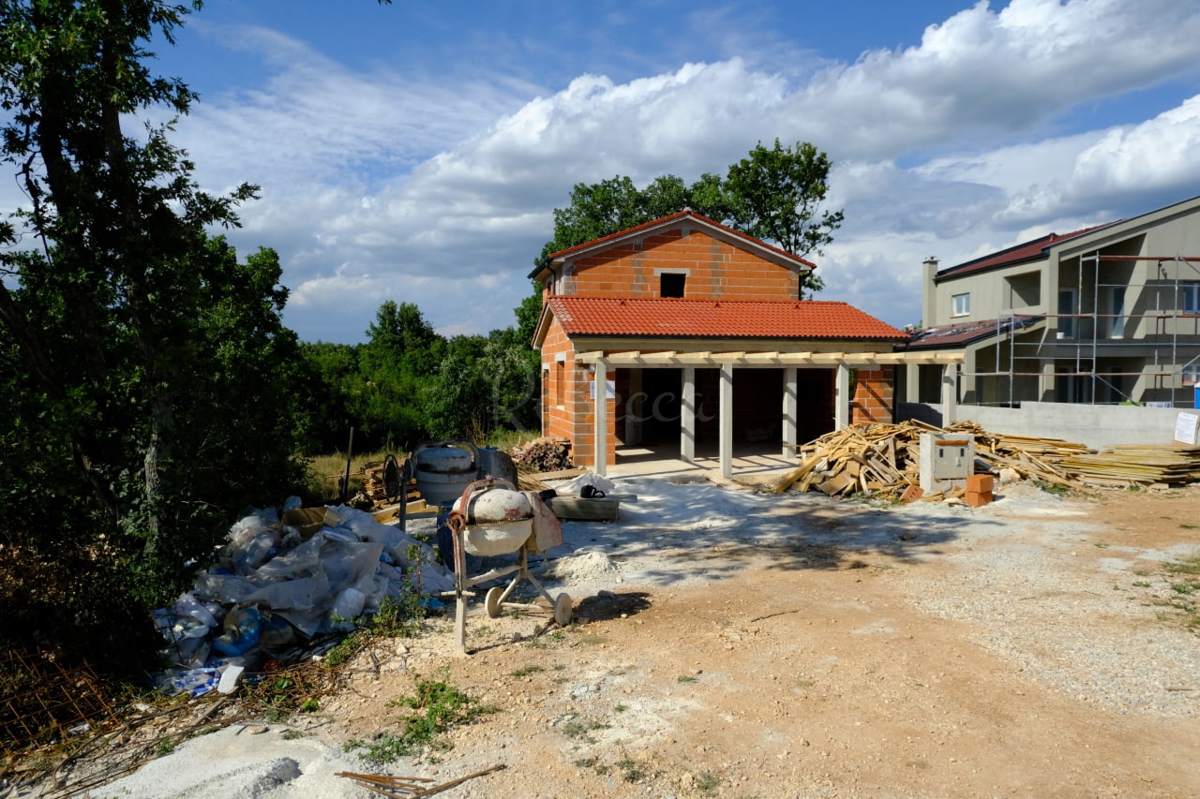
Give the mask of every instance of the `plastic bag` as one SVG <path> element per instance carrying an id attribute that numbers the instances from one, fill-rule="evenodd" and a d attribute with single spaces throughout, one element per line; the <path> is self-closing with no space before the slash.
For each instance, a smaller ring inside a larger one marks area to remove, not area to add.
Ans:
<path id="1" fill-rule="evenodd" d="M 257 645 L 262 633 L 262 616 L 256 607 L 246 607 L 236 608 L 227 614 L 224 625 L 225 632 L 213 640 L 213 647 L 222 654 L 228 656 L 242 655 Z"/>

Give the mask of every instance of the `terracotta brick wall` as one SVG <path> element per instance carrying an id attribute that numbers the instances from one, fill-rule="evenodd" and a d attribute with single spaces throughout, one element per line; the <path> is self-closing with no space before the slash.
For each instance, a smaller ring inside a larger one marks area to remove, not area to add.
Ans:
<path id="1" fill-rule="evenodd" d="M 557 319 L 552 319 L 541 350 L 543 374 L 542 395 L 542 435 L 570 440 L 572 444 L 572 459 L 577 466 L 593 466 L 593 402 L 591 396 L 592 377 L 585 365 L 576 364 L 574 348 Z M 615 400 L 608 400 L 608 464 L 615 464 L 615 453 L 617 445 L 615 411 Z M 609 380 L 615 379 L 615 372 L 610 369 Z M 562 362 L 557 359 L 558 353 L 565 354 Z"/>
<path id="2" fill-rule="evenodd" d="M 574 365 L 574 348 L 557 320 L 553 318 L 541 350 L 542 376 L 542 435 L 570 439 L 575 432 L 567 400 L 569 382 Z M 557 362 L 558 353 L 565 353 L 565 361 Z"/>
<path id="3" fill-rule="evenodd" d="M 655 269 L 687 270 L 685 297 L 699 299 L 756 300 L 791 300 L 799 297 L 799 276 L 790 270 L 772 263 L 701 232 L 694 231 L 685 237 L 677 230 L 646 238 L 639 250 L 632 244 L 612 248 L 594 256 L 577 260 L 572 266 L 573 273 L 556 286 L 555 294 L 582 296 L 659 297 L 660 281 Z"/>
<path id="4" fill-rule="evenodd" d="M 885 423 L 892 423 L 894 419 L 894 367 L 889 366 L 874 370 L 858 369 L 855 374 L 854 394 L 851 405 L 851 423 L 855 424 L 872 422 Z"/>

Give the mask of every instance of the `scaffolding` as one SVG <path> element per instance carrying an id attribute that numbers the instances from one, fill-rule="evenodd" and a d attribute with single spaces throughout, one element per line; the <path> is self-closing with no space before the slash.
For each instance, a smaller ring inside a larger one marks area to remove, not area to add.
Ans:
<path id="1" fill-rule="evenodd" d="M 1047 383 L 1052 379 L 1054 401 L 1093 404 L 1149 404 L 1173 407 L 1194 407 L 1192 386 L 1200 382 L 1200 257 L 1103 254 L 1099 250 L 1079 256 L 1074 285 L 1065 285 L 1060 276 L 1056 298 L 1041 298 L 1044 307 L 1057 307 L 1058 313 L 1023 314 L 1010 311 L 997 319 L 991 345 L 978 351 L 977 358 L 990 348 L 992 370 L 963 371 L 960 391 L 974 391 L 975 404 L 1011 406 L 1049 394 Z M 1118 282 L 1104 274 L 1103 264 L 1132 264 L 1127 280 Z M 1155 264 L 1151 270 L 1137 271 L 1140 263 Z M 1130 300 L 1141 306 L 1133 313 Z M 1126 368 L 1132 362 L 1141 368 Z"/>

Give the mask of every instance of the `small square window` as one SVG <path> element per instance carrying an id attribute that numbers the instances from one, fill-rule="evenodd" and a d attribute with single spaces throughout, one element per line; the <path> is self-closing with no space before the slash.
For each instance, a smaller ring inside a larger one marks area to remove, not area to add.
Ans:
<path id="1" fill-rule="evenodd" d="M 952 316 L 956 317 L 970 315 L 970 293 L 952 295 Z"/>
<path id="2" fill-rule="evenodd" d="M 661 273 L 660 276 L 660 297 L 667 298 L 683 298 L 685 295 L 685 290 L 686 274 Z"/>

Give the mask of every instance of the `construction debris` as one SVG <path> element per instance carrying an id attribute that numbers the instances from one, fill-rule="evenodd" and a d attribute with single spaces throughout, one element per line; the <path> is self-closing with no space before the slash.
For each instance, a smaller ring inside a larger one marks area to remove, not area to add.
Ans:
<path id="1" fill-rule="evenodd" d="M 347 772 L 338 772 L 334 775 L 351 779 L 360 786 L 378 794 L 389 797 L 426 797 L 459 785 L 474 778 L 481 777 L 506 768 L 505 764 L 499 764 L 438 785 L 429 785 L 433 780 L 424 778 L 384 775 L 372 775 Z"/>
<path id="2" fill-rule="evenodd" d="M 1036 480 L 1071 488 L 1083 488 L 1059 463 L 1064 458 L 1091 452 L 1086 446 L 1061 440 L 994 434 L 971 422 L 961 422 L 942 428 L 913 420 L 898 424 L 871 424 L 848 426 L 807 443 L 800 448 L 800 466 L 783 477 L 773 488 L 777 494 L 792 489 L 803 492 L 816 489 L 830 496 L 860 493 L 902 501 L 936 501 L 965 495 L 965 490 L 957 490 L 948 495 L 940 492 L 920 496 L 914 488 L 920 484 L 920 434 L 927 432 L 971 435 L 974 439 L 977 471 L 998 473 L 1002 468 L 1023 479 Z"/>
<path id="3" fill-rule="evenodd" d="M 370 501 L 376 504 L 394 500 L 404 494 L 409 500 L 416 498 L 415 483 L 410 479 L 406 480 L 401 465 L 394 456 L 390 455 L 384 460 L 365 463 L 360 473 L 364 482 L 363 492 Z"/>
<path id="4" fill-rule="evenodd" d="M 1079 454 L 1063 459 L 1059 466 L 1089 485 L 1125 487 L 1135 485 L 1165 488 L 1200 481 L 1200 447 L 1165 446 L 1120 446 L 1111 451 L 1097 454 Z"/>
<path id="5" fill-rule="evenodd" d="M 541 437 L 523 446 L 516 448 L 511 452 L 512 458 L 519 468 L 539 472 L 547 472 L 568 469 L 572 467 L 569 442 L 559 439 L 547 437 Z"/>

